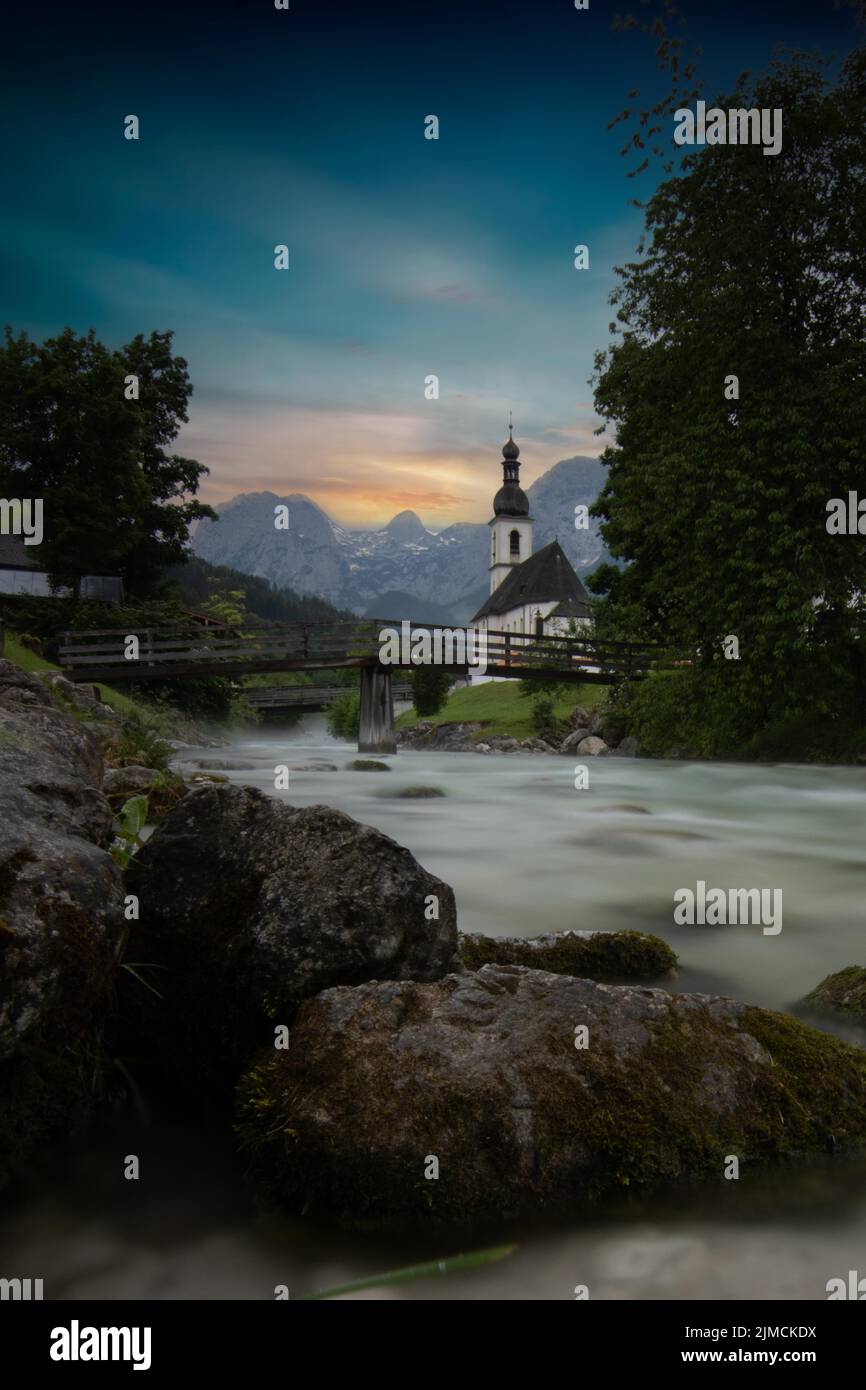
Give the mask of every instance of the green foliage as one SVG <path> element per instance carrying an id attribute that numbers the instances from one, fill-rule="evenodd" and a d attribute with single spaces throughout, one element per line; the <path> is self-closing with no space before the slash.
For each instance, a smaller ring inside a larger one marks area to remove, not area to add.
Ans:
<path id="1" fill-rule="evenodd" d="M 110 852 L 116 863 L 125 871 L 142 842 L 140 837 L 147 820 L 148 800 L 145 795 L 137 795 L 128 800 L 122 807 L 119 813 L 116 838 L 110 848 Z"/>
<path id="2" fill-rule="evenodd" d="M 546 732 L 555 730 L 557 724 L 556 713 L 556 699 L 554 693 L 544 686 L 538 686 L 531 696 L 531 722 L 533 730 L 537 735 L 542 735 Z"/>
<path id="3" fill-rule="evenodd" d="M 133 712 L 126 715 L 120 732 L 113 741 L 110 750 L 111 763 L 116 766 L 142 766 L 167 772 L 172 751 L 171 747 L 141 715 Z"/>
<path id="4" fill-rule="evenodd" d="M 130 594 L 147 594 L 156 591 L 168 566 L 183 562 L 191 521 L 215 513 L 193 499 L 205 467 L 168 451 L 185 421 L 192 389 L 185 360 L 172 354 L 172 333 L 140 334 L 119 350 L 110 350 L 98 341 L 92 329 L 82 337 L 69 328 L 39 345 L 7 328 L 4 345 L 0 345 L 0 490 L 4 495 L 45 498 L 45 536 L 38 555 L 55 584 L 73 587 L 83 574 L 121 575 Z M 139 400 L 126 399 L 126 377 L 139 378 Z"/>
<path id="5" fill-rule="evenodd" d="M 454 680 L 453 676 L 446 672 L 438 670 L 433 666 L 420 666 L 412 668 L 409 674 L 409 681 L 412 693 L 413 707 L 419 716 L 424 717 L 437 714 L 444 707 Z"/>
<path id="6" fill-rule="evenodd" d="M 354 691 L 340 696 L 328 707 L 326 715 L 328 728 L 333 737 L 352 742 L 358 738 L 360 715 L 360 692 Z"/>
<path id="7" fill-rule="evenodd" d="M 423 1278 L 438 1277 L 451 1273 L 461 1273 L 508 1257 L 519 1248 L 515 1243 L 415 1265 L 343 1284 L 315 1294 L 302 1295 L 302 1300 L 323 1300 L 378 1287 L 388 1287 Z"/>
<path id="8" fill-rule="evenodd" d="M 248 616 L 245 604 L 245 589 L 229 589 L 222 587 L 220 582 L 215 576 L 210 579 L 211 594 L 201 605 L 201 613 L 229 626 L 240 626 Z"/>
<path id="9" fill-rule="evenodd" d="M 58 662 L 61 634 L 67 630 L 85 631 L 112 628 L 132 632 L 149 627 L 156 627 L 189 622 L 189 615 L 176 600 L 166 599 L 110 604 L 67 598 L 34 598 L 4 595 L 0 600 L 0 618 L 7 627 L 30 634 L 41 642 L 44 655 L 52 662 Z"/>
<path id="10" fill-rule="evenodd" d="M 596 407 L 617 437 L 604 456 L 609 477 L 595 508 L 606 544 L 625 567 L 603 566 L 590 585 L 603 599 L 598 612 L 599 632 L 662 641 L 693 656 L 692 677 L 666 688 L 650 682 L 636 710 L 644 734 L 655 747 L 673 739 L 717 756 L 807 712 L 824 714 L 859 728 L 866 724 L 866 589 L 859 538 L 827 534 L 826 501 L 861 487 L 866 449 L 866 166 L 856 153 L 866 137 L 866 48 L 844 62 L 837 85 L 831 86 L 821 61 L 800 54 L 773 63 L 766 77 L 741 79 L 736 92 L 713 103 L 724 108 L 783 108 L 785 115 L 784 151 L 770 159 L 756 146 L 698 148 L 684 156 L 681 174 L 661 184 L 646 206 L 647 249 L 624 268 L 614 297 L 622 339 L 596 359 Z M 728 633 L 739 639 L 740 661 L 724 660 L 722 644 Z M 725 379 L 733 373 L 739 378 L 739 400 L 725 399 Z M 663 734 L 660 721 L 665 711 L 680 724 Z"/>

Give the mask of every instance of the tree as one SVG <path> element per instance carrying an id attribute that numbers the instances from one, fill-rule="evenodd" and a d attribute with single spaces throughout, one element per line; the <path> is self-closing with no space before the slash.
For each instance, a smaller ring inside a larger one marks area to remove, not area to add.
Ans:
<path id="1" fill-rule="evenodd" d="M 249 616 L 245 605 L 246 593 L 244 589 L 227 589 L 217 577 L 210 579 L 211 594 L 200 606 L 200 610 L 204 615 L 231 627 L 239 627 Z"/>
<path id="2" fill-rule="evenodd" d="M 444 706 L 453 682 L 453 676 L 432 666 L 413 667 L 409 674 L 414 709 L 419 716 L 428 717 L 437 714 Z"/>
<path id="3" fill-rule="evenodd" d="M 184 562 L 190 521 L 215 513 L 193 498 L 206 467 L 168 451 L 186 417 L 192 389 L 184 358 L 172 356 L 170 331 L 139 335 L 116 352 L 99 343 L 93 330 L 81 337 L 69 328 L 40 345 L 8 328 L 0 352 L 0 487 L 4 496 L 44 500 L 44 539 L 39 556 L 55 584 L 74 586 L 83 574 L 120 574 L 129 592 L 140 597 L 157 591 L 168 566 Z M 139 398 L 127 398 L 135 389 L 126 378 L 137 377 Z"/>
<path id="4" fill-rule="evenodd" d="M 784 150 L 772 157 L 755 145 L 697 147 L 648 201 L 643 258 L 617 270 L 621 282 L 613 295 L 623 339 L 596 359 L 596 407 L 615 431 L 616 445 L 605 452 L 608 480 L 595 506 L 607 547 L 626 567 L 596 572 L 590 587 L 606 596 L 599 615 L 600 630 L 610 630 L 611 612 L 637 635 L 692 649 L 704 688 L 716 687 L 741 734 L 754 720 L 792 715 L 811 697 L 815 711 L 833 701 L 862 723 L 866 718 L 866 664 L 863 645 L 866 575 L 859 538 L 827 534 L 827 502 L 863 485 L 866 451 L 866 260 L 866 49 L 850 55 L 833 86 L 821 59 L 793 54 L 713 105 L 784 110 Z M 729 633 L 738 637 L 740 661 L 725 661 L 722 643 Z M 739 399 L 732 397 L 731 376 L 738 377 Z"/>

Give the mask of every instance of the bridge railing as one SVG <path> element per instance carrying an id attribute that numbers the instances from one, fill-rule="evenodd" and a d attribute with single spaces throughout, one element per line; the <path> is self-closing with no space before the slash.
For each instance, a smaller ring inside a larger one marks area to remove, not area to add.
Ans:
<path id="1" fill-rule="evenodd" d="M 356 658 L 359 664 L 375 656 L 377 635 L 367 619 L 318 625 L 301 623 L 260 626 L 244 625 L 208 629 L 196 624 L 154 628 L 130 626 L 126 629 L 69 630 L 62 634 L 59 650 L 61 666 L 70 674 L 84 680 L 81 671 L 109 673 L 128 679 L 153 679 L 156 669 L 165 679 L 196 674 L 195 666 L 242 663 L 288 663 L 287 669 L 329 665 Z"/>
<path id="2" fill-rule="evenodd" d="M 375 664 L 380 654 L 380 633 L 387 628 L 409 638 L 408 650 L 395 665 L 409 666 L 420 636 L 427 635 L 434 662 L 454 671 L 466 671 L 483 659 L 489 674 L 508 673 L 605 681 L 635 678 L 669 663 L 669 652 L 660 644 L 611 641 L 590 636 L 543 635 L 495 630 L 483 632 L 475 629 L 377 618 L 336 621 L 332 623 L 245 624 L 234 627 L 203 628 L 198 624 L 180 624 L 157 628 L 102 629 L 64 632 L 60 647 L 61 665 L 68 675 L 77 680 L 150 680 L 275 670 L 340 668 Z"/>

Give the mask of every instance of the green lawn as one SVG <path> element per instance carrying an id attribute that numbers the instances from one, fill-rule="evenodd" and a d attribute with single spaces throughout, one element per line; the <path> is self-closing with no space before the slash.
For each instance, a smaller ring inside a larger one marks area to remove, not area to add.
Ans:
<path id="1" fill-rule="evenodd" d="M 532 736 L 530 699 L 521 695 L 519 681 L 492 682 L 472 687 L 460 687 L 453 691 L 445 706 L 436 716 L 424 717 L 437 724 L 454 721 L 471 721 L 483 723 L 485 734 L 508 734 L 520 739 Z M 591 684 L 580 685 L 574 684 L 564 699 L 559 700 L 556 707 L 557 717 L 564 721 L 577 704 L 590 710 L 604 701 L 607 691 L 606 686 Z M 413 709 L 398 716 L 397 727 L 404 727 L 418 721 L 419 717 Z"/>

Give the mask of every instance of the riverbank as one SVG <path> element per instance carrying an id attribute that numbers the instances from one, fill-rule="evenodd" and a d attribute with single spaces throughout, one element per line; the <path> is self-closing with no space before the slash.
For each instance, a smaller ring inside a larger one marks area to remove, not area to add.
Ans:
<path id="1" fill-rule="evenodd" d="M 270 850 L 257 856 L 277 878 L 272 889 L 244 888 L 225 920 L 235 931 L 246 921 L 262 944 L 324 898 L 281 875 L 321 864 L 308 838 L 322 823 L 317 807 L 358 846 L 379 830 L 416 855 L 420 872 L 454 889 L 460 929 L 502 939 L 573 929 L 642 930 L 663 938 L 680 958 L 677 982 L 641 994 L 670 999 L 722 994 L 764 1007 L 788 1010 L 831 969 L 851 966 L 859 949 L 856 906 L 865 873 L 863 775 L 851 770 L 828 776 L 817 768 L 760 769 L 600 758 L 593 766 L 590 787 L 577 792 L 568 762 L 517 753 L 497 760 L 457 753 L 444 760 L 410 749 L 382 762 L 385 770 L 356 770 L 355 748 L 327 738 L 320 715 L 293 729 L 262 729 L 240 737 L 216 759 L 200 746 L 179 750 L 173 770 L 182 777 L 204 762 L 224 762 L 218 800 L 252 784 L 267 795 L 242 803 L 270 823 L 270 806 L 283 808 Z M 148 1255 L 140 1231 L 115 1209 L 84 1201 L 75 1213 L 66 1199 L 33 1189 L 16 1218 L 4 1207 L 0 1221 L 16 1252 L 30 1252 L 60 1202 L 64 1274 L 52 1267 L 68 1297 L 107 1286 L 85 1260 L 87 1222 L 104 1224 L 103 1250 L 125 1291 L 161 1296 L 271 1296 L 261 1281 L 290 1282 L 293 1292 L 510 1238 L 522 1244 L 516 1263 L 460 1277 L 431 1296 L 569 1297 L 574 1281 L 592 1279 L 592 1297 L 687 1297 L 825 1297 L 822 1282 L 850 1266 L 850 1223 L 861 1230 L 863 1163 L 806 1158 L 764 1174 L 749 1165 L 746 1182 L 678 1189 L 680 1195 L 612 1195 L 597 1202 L 592 1218 L 573 1212 L 550 1229 L 541 1210 L 512 1226 L 477 1220 L 472 1228 L 393 1234 L 337 1233 L 320 1212 L 301 1220 L 271 1212 L 257 1226 L 228 1137 L 203 1149 L 191 1112 L 176 1112 L 171 1130 L 158 1087 L 135 1066 L 156 1122 L 143 1128 L 132 1104 L 115 1114 L 107 1136 L 72 1166 L 72 1186 L 116 1163 L 116 1153 L 139 1153 L 148 1166 L 147 1207 L 158 1219 Z M 225 853 L 243 859 L 247 810 L 236 823 L 222 810 L 193 833 L 197 818 L 181 804 L 155 837 L 150 879 L 140 897 L 165 918 L 163 938 L 175 950 L 186 939 L 197 969 L 169 972 L 168 980 L 203 986 L 199 1005 L 185 1004 L 177 1016 L 206 1024 L 206 1012 L 219 998 L 202 974 L 203 963 L 220 963 L 238 1000 L 238 971 L 207 943 L 222 930 L 216 907 L 197 915 L 184 868 L 200 859 L 201 891 L 225 899 Z M 785 926 L 780 938 L 745 927 L 720 930 L 676 927 L 671 918 L 672 893 L 699 876 L 718 882 L 774 882 L 785 892 Z M 197 1190 L 179 1239 L 171 1235 L 172 1196 L 194 1151 Z M 322 880 L 337 905 L 360 880 L 329 832 L 337 858 Z M 759 1251 L 761 1239 L 801 1263 L 795 1272 L 773 1273 Z M 412 993 L 414 1025 L 420 1027 L 428 985 L 405 979 L 393 988 Z M 447 1137 L 442 1130 L 420 1137 L 421 1153 L 447 1159 Z M 751 1282 L 742 1275 L 743 1232 L 761 1273 Z M 861 1039 L 857 1028 L 834 1018 L 825 1028 L 839 1038 Z M 461 1026 L 468 1042 L 476 1031 L 484 989 Z M 258 898 L 274 915 L 269 929 L 250 917 Z M 318 996 L 354 996 L 371 986 L 348 985 Z M 275 792 L 275 768 L 289 767 L 289 788 Z M 271 1034 L 285 1012 L 285 1004 L 271 998 Z M 566 1287 L 556 1283 L 575 1258 L 582 1267 Z M 158 960 L 143 937 L 133 959 Z M 341 1065 L 361 1064 L 356 1038 Z M 381 893 L 370 880 L 370 899 L 380 921 Z M 300 825 L 306 826 L 304 854 L 292 848 Z M 296 1058 L 316 1056 L 313 1034 Z M 381 983 L 369 1000 L 371 1010 L 382 1008 Z M 352 911 L 368 912 L 365 888 Z M 365 1092 L 360 1082 L 349 1087 L 359 1104 Z M 520 979 L 551 979 L 530 968 Z M 531 1067 L 537 1046 L 521 1049 Z"/>

